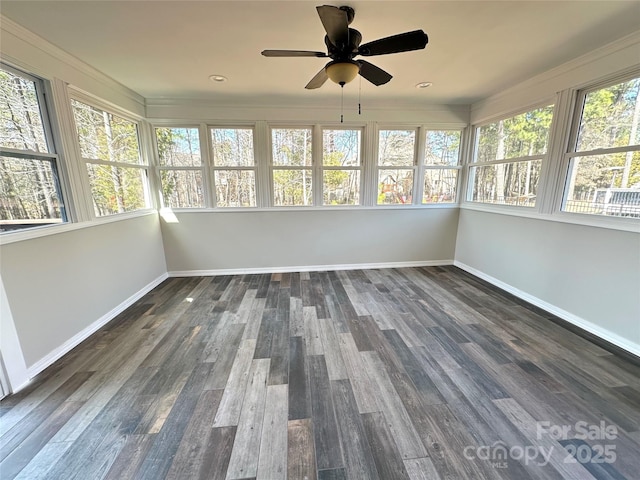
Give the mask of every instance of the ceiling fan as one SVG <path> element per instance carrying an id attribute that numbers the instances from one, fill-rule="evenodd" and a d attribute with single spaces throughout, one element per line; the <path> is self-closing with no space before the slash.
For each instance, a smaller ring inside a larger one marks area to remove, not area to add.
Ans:
<path id="1" fill-rule="evenodd" d="M 316 7 L 322 23 L 326 32 L 325 41 L 328 52 L 292 50 L 262 50 L 262 55 L 268 57 L 328 57 L 332 60 L 321 69 L 304 88 L 309 89 L 316 89 L 320 87 L 329 79 L 342 86 L 351 81 L 359 74 L 377 87 L 391 81 L 392 75 L 378 67 L 364 60 L 353 60 L 357 56 L 375 56 L 424 49 L 428 41 L 428 35 L 421 29 L 380 39 L 361 45 L 362 36 L 359 31 L 348 27 L 354 19 L 355 12 L 353 8 L 346 6 L 338 7 L 326 5 Z"/>

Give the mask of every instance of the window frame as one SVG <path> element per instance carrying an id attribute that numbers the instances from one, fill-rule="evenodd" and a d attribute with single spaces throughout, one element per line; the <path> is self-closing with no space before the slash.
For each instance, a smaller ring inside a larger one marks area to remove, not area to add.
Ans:
<path id="1" fill-rule="evenodd" d="M 424 143 L 421 126 L 413 124 L 408 125 L 396 124 L 379 124 L 375 130 L 375 163 L 373 164 L 375 183 L 372 187 L 373 204 L 379 208 L 406 208 L 412 206 L 429 207 L 422 204 L 422 189 L 420 176 L 420 169 L 424 154 L 423 151 Z M 385 166 L 380 164 L 380 133 L 383 131 L 413 131 L 414 135 L 413 162 L 412 166 Z M 386 203 L 378 203 L 379 192 L 380 174 L 380 170 L 410 170 L 413 172 L 412 193 L 412 201 L 404 204 L 400 203 L 384 204 Z"/>
<path id="2" fill-rule="evenodd" d="M 115 216 L 130 215 L 138 213 L 144 213 L 154 209 L 151 192 L 151 178 L 153 165 L 150 158 L 145 155 L 145 148 L 144 119 L 133 114 L 119 107 L 69 86 L 68 91 L 69 107 L 73 129 L 73 134 L 77 149 L 78 158 L 85 168 L 80 168 L 89 207 L 88 211 L 91 220 L 98 220 Z M 136 130 L 139 164 L 128 163 L 86 158 L 82 154 L 73 106 L 73 100 L 91 107 L 121 118 L 132 123 L 136 126 Z M 89 172 L 89 164 L 123 168 L 133 168 L 142 170 L 144 174 L 142 184 L 144 207 L 134 210 L 103 215 L 96 214 Z"/>
<path id="3" fill-rule="evenodd" d="M 43 220 L 54 220 L 50 223 L 0 232 L 0 236 L 13 235 L 36 229 L 41 229 L 49 227 L 58 227 L 72 222 L 70 211 L 70 195 L 66 187 L 65 176 L 66 172 L 57 145 L 54 129 L 55 114 L 52 103 L 49 102 L 50 86 L 47 80 L 10 65 L 4 62 L 0 62 L 0 68 L 15 76 L 21 77 L 29 81 L 33 82 L 38 105 L 47 152 L 39 152 L 0 146 L 0 154 L 7 157 L 17 159 L 24 159 L 45 162 L 50 166 L 54 189 L 59 203 L 60 219 L 52 218 Z"/>
<path id="4" fill-rule="evenodd" d="M 231 124 L 206 124 L 207 163 L 207 167 L 209 171 L 207 175 L 208 179 L 209 196 L 211 199 L 211 207 L 221 211 L 246 210 L 254 210 L 261 207 L 261 197 L 258 186 L 260 182 L 259 178 L 260 170 L 256 149 L 257 141 L 257 128 L 255 124 L 242 124 L 235 123 Z M 253 166 L 216 166 L 214 161 L 212 132 L 214 129 L 225 130 L 252 130 Z M 254 171 L 255 206 L 219 206 L 216 191 L 216 180 L 215 173 L 218 171 Z"/>
<path id="5" fill-rule="evenodd" d="M 544 99 L 517 109 L 489 117 L 470 125 L 468 161 L 463 165 L 465 173 L 466 187 L 463 199 L 462 205 L 475 209 L 504 213 L 508 211 L 520 211 L 524 213 L 538 213 L 542 211 L 547 183 L 547 176 L 548 166 L 554 145 L 557 123 L 559 101 L 557 97 Z M 480 128 L 503 120 L 507 120 L 535 110 L 541 109 L 546 107 L 552 107 L 552 118 L 548 130 L 547 147 L 544 154 L 531 155 L 479 162 L 477 160 L 480 137 L 479 132 Z M 504 164 L 513 164 L 537 160 L 541 161 L 535 204 L 531 206 L 479 201 L 473 199 L 475 180 L 475 173 L 477 168 Z"/>
<path id="6" fill-rule="evenodd" d="M 203 153 L 203 142 L 201 125 L 197 124 L 151 124 L 152 133 L 153 153 L 153 170 L 155 170 L 157 180 L 158 204 L 161 209 L 182 210 L 192 211 L 207 208 L 210 203 L 208 197 L 208 176 L 206 166 L 206 154 Z M 187 167 L 162 165 L 159 154 L 156 129 L 195 129 L 198 133 L 198 142 L 201 162 L 200 166 L 193 166 Z M 161 173 L 163 170 L 170 171 L 200 171 L 202 176 L 203 197 L 202 206 L 198 207 L 171 207 L 165 204 L 165 200 L 162 191 L 162 180 Z M 204 146 L 209 145 L 204 141 Z"/>
<path id="7" fill-rule="evenodd" d="M 440 207 L 453 205 L 459 207 L 463 170 L 463 162 L 465 151 L 465 139 L 466 129 L 453 127 L 443 128 L 432 127 L 424 125 L 420 127 L 418 163 L 418 181 L 419 205 L 427 207 Z M 460 136 L 460 143 L 458 149 L 458 156 L 456 165 L 428 165 L 426 162 L 426 156 L 427 136 L 428 132 L 459 132 Z M 432 203 L 424 202 L 424 191 L 425 175 L 427 170 L 456 170 L 457 174 L 454 199 L 450 202 L 440 202 Z"/>
<path id="8" fill-rule="evenodd" d="M 575 166 L 574 159 L 592 156 L 605 156 L 610 154 L 632 152 L 640 152 L 640 144 L 617 147 L 600 147 L 595 149 L 578 151 L 577 149 L 581 122 L 587 95 L 609 87 L 635 79 L 640 79 L 640 70 L 634 69 L 625 73 L 611 76 L 594 83 L 594 82 L 572 89 L 572 111 L 569 117 L 570 123 L 567 130 L 565 147 L 561 153 L 562 178 L 559 199 L 553 213 L 559 214 L 566 218 L 572 218 L 578 223 L 609 227 L 619 225 L 623 228 L 625 223 L 636 228 L 639 218 L 611 215 L 595 214 L 584 212 L 572 212 L 565 209 L 568 200 L 572 178 Z"/>
<path id="9" fill-rule="evenodd" d="M 332 209 L 339 208 L 357 208 L 364 206 L 365 174 L 364 147 L 365 143 L 365 127 L 361 125 L 347 125 L 341 124 L 335 125 L 327 124 L 323 124 L 319 126 L 320 132 L 319 162 L 318 175 L 320 186 L 318 207 L 324 207 Z M 357 166 L 324 166 L 324 131 L 342 130 L 356 131 L 360 132 L 358 158 L 359 156 L 359 162 Z M 326 204 L 324 201 L 324 175 L 325 171 L 355 171 L 359 172 L 359 180 L 358 203 L 354 204 L 336 205 Z M 312 143 L 312 158 L 314 158 L 313 151 L 314 146 Z"/>
<path id="10" fill-rule="evenodd" d="M 318 136 L 321 128 L 319 124 L 311 124 L 307 123 L 295 124 L 286 123 L 288 124 L 268 123 L 268 158 L 269 202 L 268 206 L 272 209 L 308 209 L 325 207 L 322 204 L 322 181 L 321 177 L 318 173 L 322 162 L 317 159 L 322 156 L 322 141 L 318 142 Z M 273 138 L 273 130 L 309 130 L 311 134 L 311 164 L 299 166 L 274 165 Z M 289 170 L 298 171 L 309 170 L 311 173 L 311 203 L 307 205 L 275 205 L 275 199 L 274 178 L 273 174 L 276 170 L 280 170 L 284 171 Z"/>

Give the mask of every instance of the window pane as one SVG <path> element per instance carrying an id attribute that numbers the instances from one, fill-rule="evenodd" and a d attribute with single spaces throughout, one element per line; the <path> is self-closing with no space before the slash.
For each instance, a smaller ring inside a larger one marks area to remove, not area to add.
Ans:
<path id="1" fill-rule="evenodd" d="M 425 165 L 448 165 L 453 166 L 458 165 L 459 159 L 459 152 L 461 132 L 457 131 L 427 131 L 425 149 Z"/>
<path id="2" fill-rule="evenodd" d="M 255 182 L 255 172 L 251 170 L 217 170 L 215 173 L 216 195 L 216 207 L 253 207 L 256 205 Z"/>
<path id="3" fill-rule="evenodd" d="M 586 151 L 598 148 L 608 148 L 640 144 L 640 116 L 638 111 L 640 99 L 639 95 L 640 85 L 640 77 L 636 79 L 589 93 L 585 98 L 577 144 L 577 151 Z"/>
<path id="4" fill-rule="evenodd" d="M 564 210 L 569 212 L 640 217 L 640 151 L 614 154 L 580 157 L 573 159 L 572 175 Z"/>
<path id="5" fill-rule="evenodd" d="M 62 222 L 61 200 L 57 189 L 56 174 L 52 162 L 33 159 L 17 158 L 0 156 L 0 231 L 12 230 Z"/>
<path id="6" fill-rule="evenodd" d="M 303 206 L 312 205 L 312 181 L 311 170 L 307 169 L 273 169 L 274 198 L 274 206 Z"/>
<path id="7" fill-rule="evenodd" d="M 553 105 L 549 106 L 526 112 L 517 116 L 486 125 L 477 129 L 477 153 L 475 161 L 480 162 L 546 154 L 550 126 L 553 114 Z"/>
<path id="8" fill-rule="evenodd" d="M 202 179 L 202 172 L 198 170 L 163 170 L 160 171 L 162 187 L 163 203 L 165 207 L 178 208 L 197 208 L 204 206 Z"/>
<path id="9" fill-rule="evenodd" d="M 360 172 L 357 170 L 325 170 L 323 173 L 323 201 L 324 205 L 359 205 Z"/>
<path id="10" fill-rule="evenodd" d="M 255 165 L 253 147 L 253 129 L 211 129 L 213 152 L 213 161 L 215 166 L 245 167 Z"/>
<path id="11" fill-rule="evenodd" d="M 279 166 L 312 166 L 312 133 L 311 129 L 272 129 L 272 146 L 273 164 Z"/>
<path id="12" fill-rule="evenodd" d="M 456 192 L 458 169 L 446 169 L 426 169 L 425 172 L 423 197 L 422 204 L 433 203 L 451 203 L 456 201 Z"/>
<path id="13" fill-rule="evenodd" d="M 535 160 L 492 165 L 472 168 L 471 173 L 474 179 L 473 201 L 488 203 L 513 205 L 533 207 L 535 204 L 541 165 L 542 160 Z"/>
<path id="14" fill-rule="evenodd" d="M 413 166 L 415 153 L 415 131 L 411 130 L 381 130 L 379 133 L 379 165 L 384 166 Z"/>
<path id="15" fill-rule="evenodd" d="M 160 165 L 165 166 L 175 166 L 180 167 L 185 166 L 190 167 L 201 166 L 201 160 L 198 128 L 156 128 L 156 138 L 159 157 Z"/>
<path id="16" fill-rule="evenodd" d="M 110 113 L 74 100 L 71 101 L 82 157 L 86 159 L 96 159 L 116 162 L 138 164 L 142 162 L 139 152 L 139 147 L 137 127 L 135 123 Z"/>
<path id="17" fill-rule="evenodd" d="M 0 146 L 22 150 L 30 150 L 38 152 L 49 152 L 46 141 L 45 133 L 36 89 L 36 85 L 33 81 L 0 68 Z"/>
<path id="18" fill-rule="evenodd" d="M 394 170 L 379 170 L 379 184 L 377 204 L 412 204 L 413 174 L 413 169 L 398 169 Z"/>
<path id="19" fill-rule="evenodd" d="M 360 166 L 360 144 L 361 132 L 358 130 L 323 130 L 323 165 L 328 166 Z"/>
<path id="20" fill-rule="evenodd" d="M 101 216 L 132 211 L 145 208 L 145 199 L 143 186 L 146 181 L 146 169 L 134 168 L 124 168 L 112 166 L 93 164 L 87 164 L 89 177 L 96 216 Z"/>

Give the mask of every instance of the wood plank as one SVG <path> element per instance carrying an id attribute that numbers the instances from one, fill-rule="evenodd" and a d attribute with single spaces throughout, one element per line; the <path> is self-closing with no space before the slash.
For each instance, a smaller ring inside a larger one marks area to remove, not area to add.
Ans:
<path id="1" fill-rule="evenodd" d="M 315 307 L 309 306 L 303 307 L 304 329 L 304 337 L 307 355 L 324 355 L 324 350 L 320 330 L 320 324 Z"/>
<path id="2" fill-rule="evenodd" d="M 331 469 L 343 466 L 342 450 L 334 410 L 334 405 L 325 361 L 323 356 L 308 356 L 308 371 L 311 393 L 312 415 L 317 467 L 319 469 Z"/>
<path id="3" fill-rule="evenodd" d="M 318 470 L 318 480 L 347 480 L 347 476 L 345 468 L 339 468 L 337 469 L 332 469 Z"/>
<path id="4" fill-rule="evenodd" d="M 199 474 L 197 478 L 200 480 L 222 480 L 226 479 L 227 472 L 236 432 L 236 427 L 222 427 L 220 428 L 213 428 L 209 436 L 207 445 L 204 450 L 205 454 L 201 464 Z"/>
<path id="5" fill-rule="evenodd" d="M 440 477 L 432 462 L 429 458 L 420 458 L 416 459 L 407 459 L 403 461 L 410 480 L 440 480 Z"/>
<path id="6" fill-rule="evenodd" d="M 290 365 L 288 391 L 289 396 L 288 401 L 289 410 L 288 415 L 289 420 L 302 419 L 311 417 L 311 404 L 309 380 L 307 373 L 305 349 L 304 342 L 302 337 L 291 337 L 289 346 L 290 352 Z"/>
<path id="7" fill-rule="evenodd" d="M 370 445 L 367 441 L 367 432 L 362 423 L 349 380 L 336 380 L 331 383 L 338 425 L 342 442 L 342 446 L 347 474 L 350 479 L 379 479 Z"/>
<path id="8" fill-rule="evenodd" d="M 244 340 L 239 348 L 232 368 L 219 406 L 213 424 L 214 427 L 230 426 L 237 426 L 239 420 L 242 403 L 249 377 L 249 373 L 256 344 L 256 340 Z"/>
<path id="9" fill-rule="evenodd" d="M 71 446 L 73 442 L 49 442 L 38 452 L 25 468 L 21 470 L 19 474 L 14 478 L 17 480 L 45 480 L 50 479 L 49 472 L 57 462 Z"/>
<path id="10" fill-rule="evenodd" d="M 367 370 L 367 366 L 363 363 L 363 359 L 350 333 L 338 335 L 342 355 L 347 373 L 352 386 L 358 407 L 360 413 L 366 413 L 380 411 L 381 407 L 379 404 L 377 390 L 374 379 L 371 372 Z"/>
<path id="11" fill-rule="evenodd" d="M 287 430 L 288 445 L 287 462 L 287 477 L 290 479 L 297 479 L 316 480 L 316 466 L 315 453 L 312 424 L 310 419 L 301 419 L 299 420 L 289 420 Z"/>
<path id="12" fill-rule="evenodd" d="M 105 477 L 105 480 L 119 480 L 127 478 L 133 478 L 144 460 L 155 439 L 155 435 L 130 435 L 127 438 L 124 446 L 117 457 L 115 459 Z"/>
<path id="13" fill-rule="evenodd" d="M 320 336 L 323 347 L 329 378 L 331 380 L 348 379 L 348 374 L 342 356 L 338 339 L 333 320 L 329 319 L 320 319 L 319 324 Z"/>
<path id="14" fill-rule="evenodd" d="M 82 404 L 78 402 L 64 402 L 42 423 L 35 428 L 20 444 L 20 448 L 14 448 L 0 463 L 0 470 L 3 479 L 11 479 L 15 477 L 22 471 L 68 419 L 75 414 Z"/>
<path id="15" fill-rule="evenodd" d="M 409 480 L 409 476 L 395 442 L 388 427 L 384 414 L 377 412 L 362 415 L 362 419 L 368 440 L 372 450 L 376 468 L 380 478 L 385 479 L 391 478 L 399 480 L 405 479 Z"/>
<path id="16" fill-rule="evenodd" d="M 428 455 L 403 404 L 386 372 L 384 365 L 378 356 L 375 352 L 363 352 L 363 356 L 365 367 L 371 374 L 378 387 L 378 391 L 379 401 L 388 424 L 403 459 L 425 457 Z"/>
<path id="17" fill-rule="evenodd" d="M 2 443 L 0 446 L 0 460 L 4 460 L 10 454 L 50 416 L 54 412 L 67 400 L 73 391 L 79 387 L 92 376 L 93 372 L 80 372 L 75 374 L 55 391 L 48 396 L 46 400 L 32 410 L 31 414 L 23 418 L 2 436 Z"/>
<path id="18" fill-rule="evenodd" d="M 265 402 L 267 391 L 267 382 L 270 359 L 257 359 L 252 362 L 251 369 L 237 429 L 227 472 L 227 479 L 242 479 L 255 476 L 257 472 L 265 407 Z"/>
<path id="19" fill-rule="evenodd" d="M 135 476 L 142 480 L 164 478 L 171 467 L 171 462 L 179 446 L 186 428 L 195 409 L 204 385 L 210 373 L 212 365 L 207 363 L 201 363 L 193 371 L 177 399 L 161 430 L 159 431 L 140 468 Z"/>
<path id="20" fill-rule="evenodd" d="M 245 328 L 242 339 L 244 340 L 249 339 L 257 339 L 259 332 L 266 302 L 266 298 L 256 298 L 253 303 L 250 311 L 248 315 Z"/>
<path id="21" fill-rule="evenodd" d="M 178 480 L 186 478 L 197 478 L 201 463 L 205 455 L 205 449 L 208 443 L 210 435 L 212 431 L 212 424 L 223 393 L 221 390 L 205 390 L 201 394 L 181 440 L 170 468 L 165 479 L 174 479 Z"/>
<path id="22" fill-rule="evenodd" d="M 535 419 L 528 414 L 515 400 L 508 398 L 494 400 L 493 402 L 526 437 L 531 442 L 543 448 L 550 453 L 549 457 L 550 463 L 564 478 L 568 479 L 585 480 L 594 478 L 582 464 L 565 462 L 567 454 L 551 436 L 548 432 L 544 432 L 540 433 Z"/>
<path id="23" fill-rule="evenodd" d="M 257 473 L 256 477 L 275 480 L 287 478 L 287 434 L 288 430 L 287 419 L 288 407 L 287 403 L 288 393 L 287 385 L 271 385 L 267 387 L 266 400 Z"/>

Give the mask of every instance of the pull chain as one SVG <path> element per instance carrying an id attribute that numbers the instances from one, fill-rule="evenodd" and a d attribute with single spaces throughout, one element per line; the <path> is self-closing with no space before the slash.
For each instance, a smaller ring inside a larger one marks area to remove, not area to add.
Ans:
<path id="1" fill-rule="evenodd" d="M 341 87 L 341 108 L 340 123 L 343 123 L 343 114 L 344 96 L 344 84 L 342 84 Z"/>
<path id="2" fill-rule="evenodd" d="M 359 85 L 358 104 L 358 115 L 361 115 L 361 92 L 362 78 L 363 77 L 359 76 Z"/>

